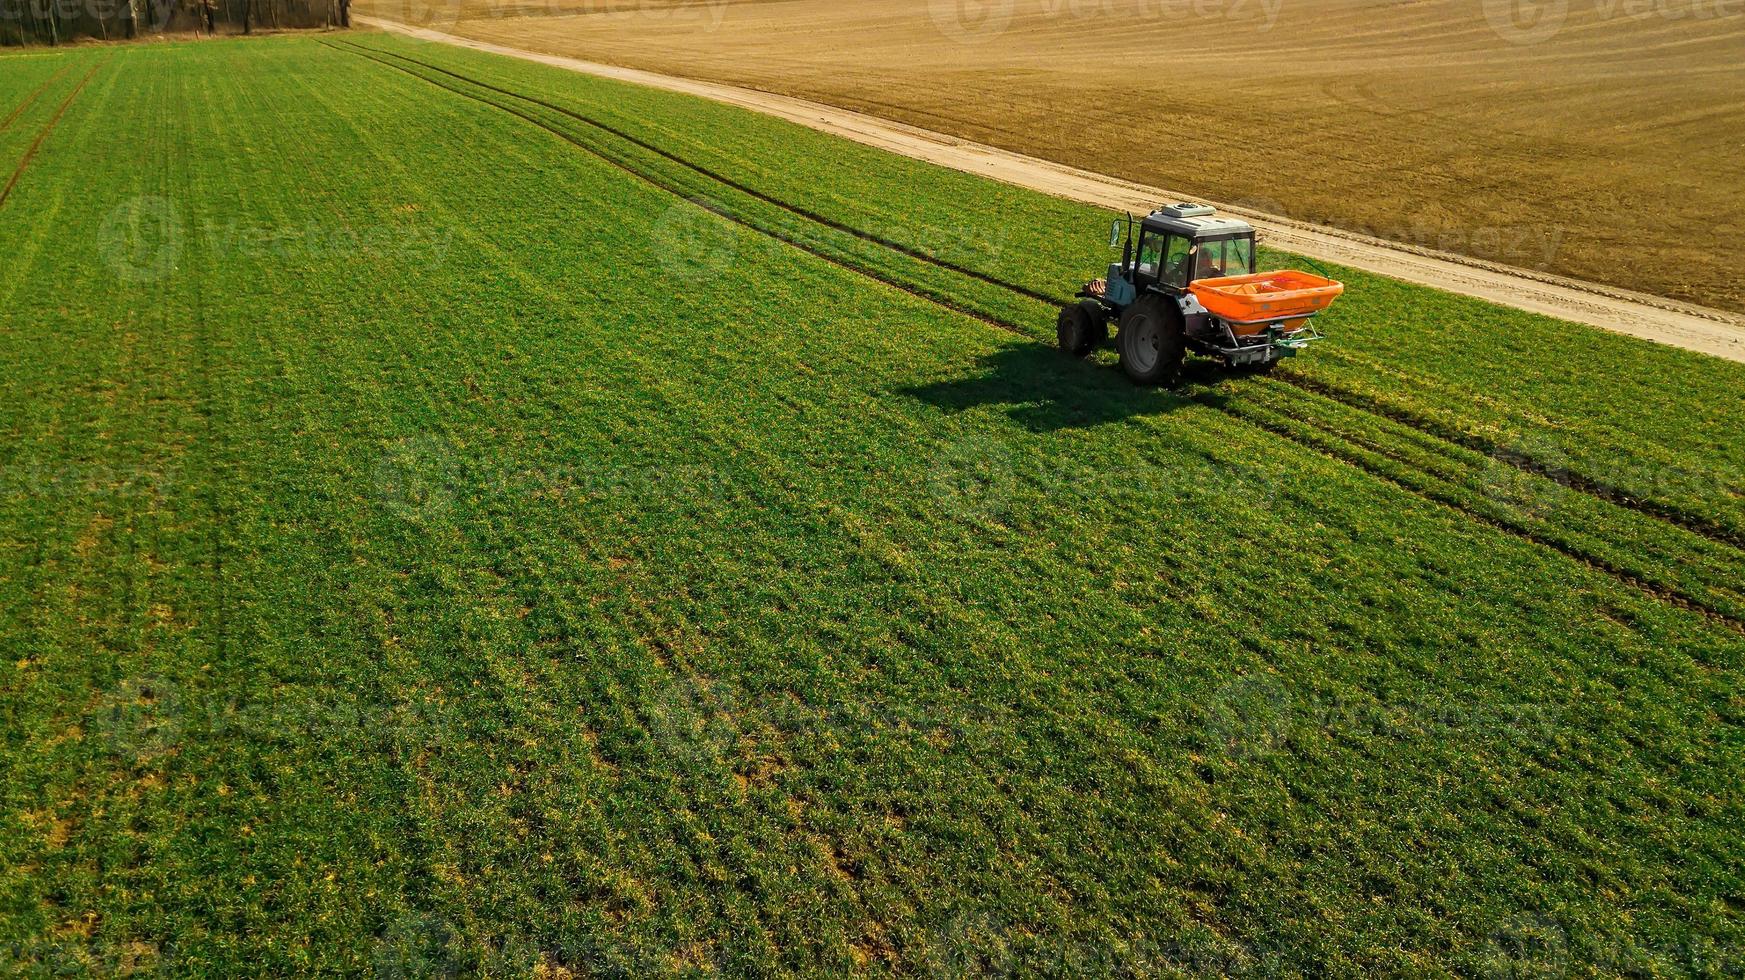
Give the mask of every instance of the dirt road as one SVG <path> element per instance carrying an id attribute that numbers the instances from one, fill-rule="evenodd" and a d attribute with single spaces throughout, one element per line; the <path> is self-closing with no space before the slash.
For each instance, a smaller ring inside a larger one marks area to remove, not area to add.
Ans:
<path id="1" fill-rule="evenodd" d="M 1403 280 L 1745 363 L 1745 316 L 1639 293 L 1392 242 L 1209 201 L 1252 222 L 1269 246 Z M 1113 209 L 1143 213 L 1159 203 L 1193 197 L 1172 190 L 1133 183 L 860 113 L 788 96 L 530 51 L 359 15 L 358 22 L 424 39 L 533 61 L 565 69 L 697 96 L 745 108 L 917 159 L 1069 199 Z"/>

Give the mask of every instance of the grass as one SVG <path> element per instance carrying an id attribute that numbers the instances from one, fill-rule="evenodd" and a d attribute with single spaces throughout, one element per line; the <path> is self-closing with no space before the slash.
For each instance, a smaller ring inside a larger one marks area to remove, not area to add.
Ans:
<path id="1" fill-rule="evenodd" d="M 1132 389 L 1102 355 L 1080 365 L 1046 347 L 1051 296 L 1096 270 L 1102 215 L 702 103 L 378 35 L 155 45 L 89 52 L 42 96 L 46 104 L 98 66 L 0 212 L 1 304 L 0 617 L 5 783 L 0 795 L 0 951 L 26 971 L 726 972 L 1079 973 L 1579 970 L 1730 973 L 1740 965 L 1740 653 L 1738 367 L 1353 274 L 1326 347 L 1274 380 L 1197 375 L 1178 393 Z M 1672 456 L 1708 490 L 1660 497 L 1622 492 Z M 1454 354 L 1454 326 L 1514 355 L 1516 370 Z M 1570 370 L 1567 352 L 1632 368 L 1628 384 Z M 5 72 L 0 107 L 43 81 Z"/>

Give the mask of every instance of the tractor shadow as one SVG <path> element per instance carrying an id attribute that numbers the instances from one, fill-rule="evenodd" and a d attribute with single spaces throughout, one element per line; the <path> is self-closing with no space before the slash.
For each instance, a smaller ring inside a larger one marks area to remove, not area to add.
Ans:
<path id="1" fill-rule="evenodd" d="M 953 414 L 981 406 L 1009 405 L 1008 416 L 1031 432 L 1045 433 L 1074 428 L 1087 428 L 1140 416 L 1167 414 L 1196 401 L 1171 389 L 1139 387 L 1130 382 L 1117 365 L 1100 361 L 1096 355 L 1078 361 L 1050 346 L 1027 344 L 1002 349 L 977 361 L 974 372 L 960 378 L 905 388 L 898 391 Z M 1224 373 L 1214 362 L 1190 357 L 1182 372 L 1185 384 L 1215 383 Z"/>

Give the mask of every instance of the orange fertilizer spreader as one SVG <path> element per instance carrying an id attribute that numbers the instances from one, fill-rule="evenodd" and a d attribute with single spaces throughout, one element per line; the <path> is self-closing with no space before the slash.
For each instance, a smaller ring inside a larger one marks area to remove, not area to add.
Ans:
<path id="1" fill-rule="evenodd" d="M 1256 272 L 1255 231 L 1247 222 L 1215 215 L 1214 209 L 1205 205 L 1179 204 L 1157 209 L 1140 221 L 1136 251 L 1133 219 L 1117 220 L 1111 230 L 1110 246 L 1123 248 L 1122 262 L 1110 266 L 1107 277 L 1085 285 L 1057 319 L 1059 347 L 1075 356 L 1084 356 L 1107 339 L 1109 325 L 1114 322 L 1121 366 L 1132 380 L 1148 385 L 1174 382 L 1188 350 L 1216 358 L 1235 369 L 1264 372 L 1320 338 L 1309 320 L 1327 309 L 1344 288 L 1338 281 L 1295 270 Z"/>

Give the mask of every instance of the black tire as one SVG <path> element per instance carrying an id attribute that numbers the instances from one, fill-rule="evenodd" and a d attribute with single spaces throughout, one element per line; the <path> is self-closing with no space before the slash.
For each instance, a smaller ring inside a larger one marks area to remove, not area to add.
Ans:
<path id="1" fill-rule="evenodd" d="M 1101 307 L 1091 299 L 1063 306 L 1057 320 L 1057 342 L 1060 350 L 1074 357 L 1083 357 L 1107 338 L 1107 330 Z"/>
<path id="2" fill-rule="evenodd" d="M 1102 306 L 1093 300 L 1082 300 L 1079 305 L 1086 310 L 1091 320 L 1092 325 L 1089 336 L 1090 342 L 1090 350 L 1095 350 L 1108 342 L 1109 332 L 1107 316 Z"/>
<path id="3" fill-rule="evenodd" d="M 1116 340 L 1122 369 L 1133 382 L 1144 385 L 1169 385 L 1178 381 L 1185 354 L 1185 327 L 1180 309 L 1164 297 L 1152 294 L 1140 297 L 1123 312 Z"/>

